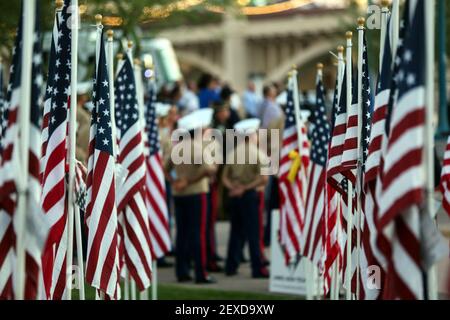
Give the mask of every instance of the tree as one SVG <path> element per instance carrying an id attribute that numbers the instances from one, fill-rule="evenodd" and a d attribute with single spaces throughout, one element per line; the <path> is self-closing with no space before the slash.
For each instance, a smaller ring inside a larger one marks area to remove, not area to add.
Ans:
<path id="1" fill-rule="evenodd" d="M 208 11 L 206 6 L 228 6 L 236 3 L 231 0 L 188 1 L 184 0 L 80 0 L 79 2 L 82 23 L 84 22 L 93 23 L 95 15 L 99 13 L 105 16 L 110 16 L 122 19 L 122 24 L 116 27 L 123 31 L 124 36 L 134 40 L 136 44 L 139 44 L 140 30 L 139 26 L 144 25 L 151 30 L 157 30 L 161 27 L 182 23 L 186 24 L 203 22 L 216 19 L 219 16 Z M 8 56 L 14 40 L 16 29 L 18 24 L 21 5 L 21 1 L 0 1 L 0 55 L 4 56 Z M 40 1 L 40 12 L 41 25 L 44 31 L 49 31 L 52 27 L 54 15 L 55 5 L 54 1 L 48 0 Z M 158 13 L 159 11 L 165 19 L 158 19 L 152 18 L 152 13 Z M 169 13 L 168 17 L 164 17 L 164 13 Z"/>

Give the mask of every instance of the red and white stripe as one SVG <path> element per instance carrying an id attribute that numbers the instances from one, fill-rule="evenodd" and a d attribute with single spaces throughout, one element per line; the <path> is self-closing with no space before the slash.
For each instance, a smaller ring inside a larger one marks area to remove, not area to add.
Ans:
<path id="1" fill-rule="evenodd" d="M 147 211 L 149 216 L 149 220 L 152 255 L 153 259 L 157 259 L 162 257 L 168 253 L 171 249 L 170 231 L 169 222 L 169 214 L 166 199 L 165 181 L 161 157 L 159 153 L 146 157 L 146 202 Z"/>
<path id="2" fill-rule="evenodd" d="M 285 253 L 289 259 L 296 257 L 300 251 L 302 246 L 300 241 L 304 223 L 305 207 L 305 200 L 306 192 L 305 188 L 307 181 L 307 167 L 309 160 L 309 144 L 305 126 L 299 122 L 302 137 L 298 137 L 298 132 L 296 127 L 285 128 L 283 135 L 279 175 L 280 201 L 280 240 L 285 249 Z M 293 151 L 300 153 L 302 164 L 294 182 L 288 180 L 289 172 L 293 162 L 288 155 Z"/>
<path id="3" fill-rule="evenodd" d="M 358 104 L 352 103 L 350 110 L 347 110 L 347 120 L 346 127 L 345 140 L 343 148 L 343 152 L 341 162 L 341 171 L 344 176 L 354 185 L 356 184 L 356 171 L 358 160 Z"/>
<path id="4" fill-rule="evenodd" d="M 86 265 L 86 279 L 89 284 L 98 289 L 106 293 L 109 297 L 120 298 L 119 281 L 120 272 L 119 267 L 117 208 L 115 202 L 115 158 L 107 153 L 95 150 L 92 156 L 90 156 L 89 171 L 87 182 L 88 194 L 86 213 L 86 224 L 88 228 L 87 260 Z M 95 143 L 95 137 L 93 137 L 90 144 Z"/>
<path id="5" fill-rule="evenodd" d="M 142 136 L 141 123 L 138 121 L 121 136 L 119 148 L 120 150 L 119 162 L 123 168 L 129 172 L 117 195 L 118 211 L 125 216 L 123 218 L 124 223 L 123 228 L 123 241 L 125 261 L 127 269 L 140 290 L 150 287 L 151 271 L 151 250 L 150 229 L 148 215 L 145 201 L 146 197 L 145 188 L 145 181 L 146 171 Z"/>
<path id="6" fill-rule="evenodd" d="M 449 216 L 450 214 L 450 136 L 447 143 L 447 145 L 446 150 L 444 155 L 444 159 L 441 177 L 440 187 L 443 197 L 442 206 Z"/>
<path id="7" fill-rule="evenodd" d="M 419 207 L 423 200 L 423 192 L 425 184 L 425 174 L 422 164 L 424 141 L 425 95 L 425 87 L 419 87 L 410 91 L 400 98 L 393 109 L 391 121 L 391 130 L 383 160 L 383 169 L 380 194 L 377 202 L 379 207 L 378 228 L 383 231 L 383 235 L 389 240 L 390 246 L 387 251 L 382 252 L 388 259 L 387 281 L 390 285 L 384 292 L 384 298 L 422 299 L 424 295 L 424 287 L 420 256 L 420 211 Z"/>
<path id="8" fill-rule="evenodd" d="M 9 109 L 8 123 L 3 138 L 4 149 L 0 161 L 0 298 L 9 299 L 13 299 L 12 274 L 14 269 L 15 251 L 15 233 L 13 225 L 13 216 L 15 212 L 17 204 L 17 198 L 14 192 L 15 188 L 15 175 L 18 171 L 17 164 L 18 158 L 16 144 L 18 137 L 18 126 L 17 119 L 20 88 L 16 88 L 12 93 L 10 103 L 5 106 Z"/>

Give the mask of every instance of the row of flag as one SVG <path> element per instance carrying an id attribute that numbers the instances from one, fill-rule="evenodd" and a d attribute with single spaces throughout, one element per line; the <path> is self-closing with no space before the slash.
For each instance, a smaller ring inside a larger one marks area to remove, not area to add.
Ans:
<path id="1" fill-rule="evenodd" d="M 71 86 L 76 85 L 70 69 L 77 66 L 72 54 L 73 39 L 78 34 L 67 22 L 72 19 L 71 5 L 76 5 L 76 1 L 66 0 L 56 11 L 53 30 L 46 88 L 43 96 L 42 56 L 40 48 L 39 12 L 38 1 L 24 1 L 13 54 L 8 90 L 2 106 L 0 140 L 0 298 L 59 299 L 70 297 L 68 291 L 74 276 L 72 268 L 67 266 L 70 256 L 74 222 L 69 221 L 71 209 L 76 216 L 78 210 L 84 213 L 84 223 L 87 230 L 86 281 L 98 290 L 99 295 L 111 299 L 120 299 L 120 279 L 130 278 L 142 292 L 150 286 L 153 260 L 161 257 L 171 250 L 166 199 L 155 110 L 155 85 L 151 85 L 150 99 L 146 105 L 142 104 L 144 92 L 139 84 L 141 72 L 132 64 L 131 49 L 119 63 L 113 82 L 110 81 L 113 59 L 107 57 L 102 26 L 97 26 L 96 60 L 93 84 L 89 153 L 87 168 L 70 156 L 70 147 L 76 143 L 71 140 L 72 120 L 70 110 L 72 106 Z M 22 176 L 20 144 L 23 140 L 29 140 L 29 161 L 26 187 L 21 186 L 18 177 Z M 26 40 L 24 27 L 30 19 L 36 23 L 33 32 L 33 57 L 30 62 L 24 58 Z M 25 129 L 20 120 L 20 109 L 30 107 L 29 139 L 24 139 Z M 20 252 L 17 239 L 23 235 L 26 257 L 24 275 L 18 272 Z M 31 85 L 31 106 L 22 105 L 21 97 L 27 84 Z M 31 68 L 32 77 L 22 78 L 21 68 Z M 32 2 L 36 10 L 26 17 L 27 7 Z M 75 169 L 74 181 L 69 182 L 71 164 Z M 18 222 L 20 215 L 25 217 L 24 230 Z M 71 192 L 76 195 L 73 204 L 69 202 Z M 77 256 L 83 256 L 82 249 L 77 247 Z M 25 281 L 22 289 L 20 280 L 21 276 Z M 19 205 L 24 200 L 25 208 Z M 70 190 L 73 183 L 75 190 Z"/>
<path id="2" fill-rule="evenodd" d="M 436 225 L 426 207 L 427 185 L 425 150 L 429 142 L 426 138 L 426 111 L 433 105 L 427 105 L 426 94 L 427 55 L 426 40 L 434 35 L 426 33 L 426 19 L 427 5 L 425 0 L 408 0 L 405 4 L 399 30 L 395 30 L 394 21 L 399 15 L 395 8 L 388 16 L 385 37 L 382 41 L 383 51 L 375 96 L 372 97 L 369 72 L 368 49 L 363 20 L 357 32 L 363 33 L 359 46 L 359 68 L 352 69 L 351 34 L 347 34 L 347 58 L 344 64 L 341 47 L 331 119 L 327 118 L 321 68 L 318 72 L 316 106 L 310 121 L 310 129 L 305 131 L 302 119 L 295 121 L 292 77 L 290 77 L 279 181 L 281 200 L 280 240 L 284 247 L 288 263 L 303 256 L 313 263 L 323 277 L 325 295 L 331 290 L 333 273 L 342 279 L 347 292 L 359 299 L 429 299 L 430 270 L 445 251 L 445 245 L 438 241 L 431 244 L 429 238 L 441 239 Z M 444 195 L 443 206 L 449 215 L 449 165 L 450 153 L 446 151 L 441 186 Z M 295 180 L 290 182 L 286 174 L 294 161 L 287 155 L 294 151 L 300 153 L 303 162 Z M 397 31 L 400 36 L 397 46 L 392 40 Z"/>

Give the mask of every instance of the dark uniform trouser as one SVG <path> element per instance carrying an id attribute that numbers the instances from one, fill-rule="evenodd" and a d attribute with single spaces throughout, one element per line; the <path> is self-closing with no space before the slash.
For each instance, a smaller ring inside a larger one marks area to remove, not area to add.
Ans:
<path id="1" fill-rule="evenodd" d="M 207 199 L 206 194 L 198 194 L 189 196 L 174 196 L 177 232 L 176 239 L 176 276 L 180 278 L 188 276 L 190 272 L 190 263 L 192 257 L 194 259 L 196 280 L 202 280 L 207 277 L 206 266 L 206 233 Z"/>
<path id="2" fill-rule="evenodd" d="M 217 184 L 212 184 L 210 190 L 211 190 L 208 196 L 208 202 L 207 225 L 207 262 L 209 267 L 215 267 L 216 265 L 217 248 L 216 237 L 216 229 L 215 231 L 217 217 L 218 205 L 218 188 Z"/>
<path id="3" fill-rule="evenodd" d="M 263 272 L 262 260 L 260 248 L 260 235 L 259 212 L 259 200 L 258 193 L 253 190 L 245 192 L 241 198 L 230 198 L 231 218 L 231 229 L 228 248 L 228 254 L 226 264 L 226 270 L 228 273 L 232 273 L 236 271 L 239 265 L 242 251 L 242 239 L 248 239 L 250 254 L 252 271 L 252 275 L 255 276 L 261 275 Z"/>

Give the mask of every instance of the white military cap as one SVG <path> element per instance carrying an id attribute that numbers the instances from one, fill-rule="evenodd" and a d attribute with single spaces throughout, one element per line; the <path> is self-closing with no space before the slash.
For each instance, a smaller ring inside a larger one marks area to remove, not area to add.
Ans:
<path id="1" fill-rule="evenodd" d="M 210 108 L 203 109 L 197 110 L 181 118 L 178 122 L 178 126 L 180 129 L 184 129 L 189 131 L 200 128 L 204 128 L 210 126 L 213 116 L 214 111 Z"/>
<path id="2" fill-rule="evenodd" d="M 251 118 L 253 119 L 249 119 L 243 120 L 239 122 L 234 125 L 234 129 L 239 133 L 255 133 L 260 127 L 261 122 L 260 120 L 256 118 Z"/>
<path id="3" fill-rule="evenodd" d="M 78 83 L 77 86 L 77 94 L 80 95 L 88 94 L 92 89 L 93 85 L 91 81 L 85 81 L 87 82 Z"/>
<path id="4" fill-rule="evenodd" d="M 157 103 L 155 104 L 155 108 L 156 116 L 159 117 L 163 117 L 167 116 L 168 113 L 171 107 L 170 104 L 161 103 Z"/>

